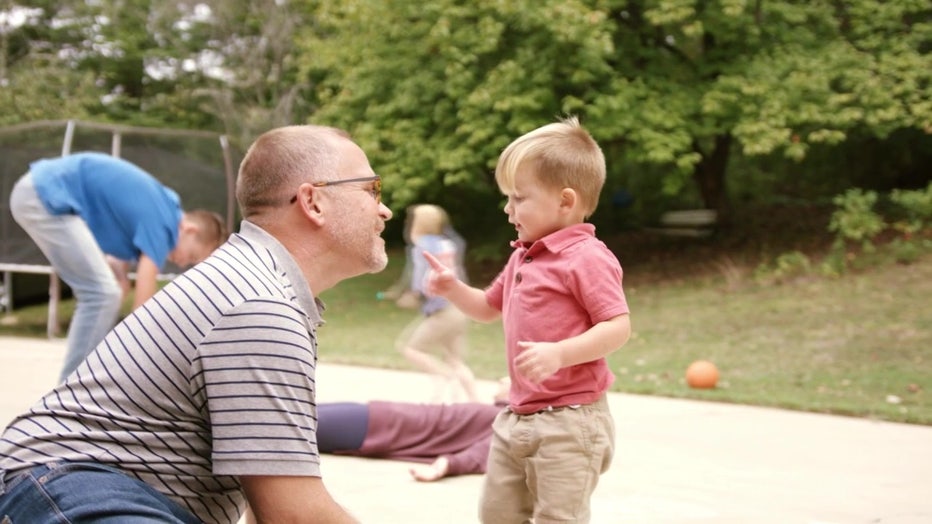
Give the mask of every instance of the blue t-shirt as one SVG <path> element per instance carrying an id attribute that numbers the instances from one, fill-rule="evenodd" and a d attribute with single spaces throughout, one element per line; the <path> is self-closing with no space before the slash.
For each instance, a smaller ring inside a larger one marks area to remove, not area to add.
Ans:
<path id="1" fill-rule="evenodd" d="M 103 153 L 83 152 L 58 158 L 37 160 L 31 164 L 30 171 L 36 191 L 45 208 L 54 215 L 75 214 L 85 221 L 103 252 L 123 260 L 137 260 L 141 252 L 150 258 L 161 268 L 177 242 L 179 225 L 183 214 L 178 194 L 161 184 L 152 176 L 132 163 Z"/>

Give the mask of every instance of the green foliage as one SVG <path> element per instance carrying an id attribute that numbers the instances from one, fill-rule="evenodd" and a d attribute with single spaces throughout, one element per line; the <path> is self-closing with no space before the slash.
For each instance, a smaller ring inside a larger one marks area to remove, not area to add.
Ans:
<path id="1" fill-rule="evenodd" d="M 156 2 L 149 0 L 35 0 L 23 25 L 3 29 L 0 104 L 2 123 L 75 117 L 128 123 L 223 130 L 242 148 L 268 127 L 309 121 L 345 127 L 363 145 L 376 169 L 385 176 L 386 193 L 396 213 L 414 202 L 429 201 L 445 206 L 473 243 L 498 242 L 507 226 L 496 212 L 501 202 L 492 174 L 499 153 L 515 137 L 566 114 L 578 114 L 602 146 L 608 161 L 607 193 L 624 189 L 635 198 L 623 217 L 603 206 L 595 218 L 602 232 L 616 222 L 631 228 L 674 206 L 726 208 L 728 197 L 804 197 L 832 195 L 850 187 L 910 187 L 926 182 L 932 126 L 932 6 L 920 0 L 825 2 L 717 0 L 500 0 L 400 2 L 389 0 L 223 0 Z"/>
<path id="2" fill-rule="evenodd" d="M 787 282 L 802 277 L 808 276 L 811 272 L 811 262 L 809 257 L 804 253 L 797 251 L 792 251 L 778 256 L 772 264 L 764 264 L 758 267 L 755 271 L 755 277 L 758 282 L 766 284 L 778 284 Z"/>
<path id="3" fill-rule="evenodd" d="M 868 251 L 873 250 L 872 238 L 883 230 L 886 224 L 883 218 L 873 210 L 878 198 L 877 192 L 871 191 L 864 191 L 855 187 L 832 199 L 837 208 L 832 215 L 828 228 L 832 232 L 836 234 L 835 247 L 843 250 L 849 242 L 859 242 L 863 250 Z"/>
<path id="4" fill-rule="evenodd" d="M 423 199 L 449 205 L 451 192 L 470 187 L 476 199 L 470 213 L 453 221 L 469 224 L 476 215 L 474 208 L 495 209 L 496 191 L 491 174 L 501 148 L 519 135 L 567 113 L 578 114 L 607 152 L 610 188 L 654 187 L 670 200 L 691 190 L 691 180 L 700 183 L 702 204 L 717 206 L 716 196 L 726 190 L 724 165 L 712 166 L 713 155 L 729 153 L 718 148 L 734 136 L 740 155 L 780 155 L 792 161 L 803 161 L 813 148 L 835 148 L 857 134 L 884 138 L 901 128 L 928 129 L 932 122 L 929 91 L 932 60 L 926 51 L 932 10 L 922 2 L 881 3 L 863 0 L 838 6 L 821 2 L 767 2 L 671 0 L 613 1 L 604 0 L 478 1 L 465 4 L 451 0 L 413 3 L 360 1 L 320 2 L 315 25 L 302 38 L 305 74 L 319 79 L 317 94 L 320 107 L 313 120 L 350 128 L 383 173 L 396 210 Z M 660 183 L 644 184 L 645 177 L 659 177 Z"/>
<path id="5" fill-rule="evenodd" d="M 56 120 L 65 115 L 75 118 L 84 118 L 88 116 L 88 108 L 95 104 L 93 75 L 72 69 L 55 57 L 34 54 L 19 60 L 9 69 L 10 77 L 0 92 L 0 125 L 9 125 L 38 120 Z"/>
<path id="6" fill-rule="evenodd" d="M 889 258 L 904 264 L 914 263 L 926 252 L 932 251 L 932 239 L 927 238 L 932 230 L 932 182 L 925 190 L 893 190 L 888 198 L 894 206 L 890 213 L 902 215 L 903 219 L 893 222 L 891 227 L 902 235 L 886 244 L 877 242 L 878 235 L 888 227 L 888 221 L 873 209 L 878 201 L 878 193 L 855 188 L 835 197 L 833 201 L 836 207 L 829 224 L 829 231 L 834 232 L 836 237 L 832 251 L 821 265 L 823 273 L 831 275 L 841 275 L 850 266 L 862 268 L 883 264 Z M 849 243 L 858 243 L 861 249 L 859 253 L 849 250 Z"/>
<path id="7" fill-rule="evenodd" d="M 917 262 L 924 252 L 919 242 L 897 238 L 892 241 L 890 247 L 894 258 L 898 263 L 905 264 L 911 264 Z"/>
<path id="8" fill-rule="evenodd" d="M 906 190 L 896 189 L 891 192 L 890 199 L 894 204 L 898 205 L 905 214 L 905 220 L 897 222 L 894 226 L 908 236 L 918 233 L 927 227 L 932 227 L 932 182 L 923 190 Z"/>
<path id="9" fill-rule="evenodd" d="M 846 273 L 848 269 L 847 253 L 842 250 L 834 249 L 825 256 L 819 266 L 819 273 L 824 276 L 834 278 L 840 277 Z"/>

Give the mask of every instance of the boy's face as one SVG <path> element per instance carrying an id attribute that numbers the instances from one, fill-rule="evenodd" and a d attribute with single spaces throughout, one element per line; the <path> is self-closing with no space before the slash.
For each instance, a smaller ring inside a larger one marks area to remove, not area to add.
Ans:
<path id="1" fill-rule="evenodd" d="M 519 169 L 515 176 L 513 189 L 505 194 L 507 201 L 504 211 L 508 216 L 509 223 L 514 224 L 520 241 L 525 242 L 533 242 L 565 227 L 565 215 L 562 203 L 561 190 L 544 187 L 537 179 L 536 175 L 526 169 Z"/>
<path id="2" fill-rule="evenodd" d="M 186 268 L 194 265 L 204 260 L 212 253 L 213 249 L 199 241 L 197 237 L 196 231 L 188 229 L 182 228 L 179 234 L 178 241 L 174 249 L 169 253 L 168 258 L 172 263 L 182 268 Z"/>

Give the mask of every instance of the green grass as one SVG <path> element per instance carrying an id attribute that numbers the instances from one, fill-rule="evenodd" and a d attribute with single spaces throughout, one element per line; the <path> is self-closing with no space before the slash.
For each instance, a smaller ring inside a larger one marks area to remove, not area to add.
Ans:
<path id="1" fill-rule="evenodd" d="M 637 273 L 626 273 L 626 290 L 632 312 L 634 333 L 628 344 L 610 356 L 610 363 L 617 376 L 614 391 L 758 405 L 932 425 L 932 313 L 928 310 L 932 291 L 932 257 L 927 256 L 910 265 L 889 264 L 835 279 L 809 277 L 778 285 L 759 285 L 749 277 L 750 271 L 639 285 Z M 401 369 L 414 369 L 394 350 L 395 338 L 418 313 L 376 299 L 376 292 L 388 288 L 400 271 L 401 254 L 396 252 L 387 271 L 346 281 L 321 296 L 327 305 L 326 325 L 320 329 L 321 361 Z M 493 379 L 506 374 L 500 322 L 472 325 L 468 361 L 480 378 Z M 716 390 L 694 390 L 685 385 L 684 372 L 689 363 L 700 358 L 714 361 L 722 374 Z M 16 311 L 17 325 L 0 325 L 0 334 L 45 335 L 45 307 L 35 306 Z M 71 306 L 67 300 L 62 309 L 63 319 L 70 314 Z"/>

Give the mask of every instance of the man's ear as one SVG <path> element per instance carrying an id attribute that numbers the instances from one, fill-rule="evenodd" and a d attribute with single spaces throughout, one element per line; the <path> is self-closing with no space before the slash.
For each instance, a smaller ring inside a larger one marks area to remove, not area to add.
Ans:
<path id="1" fill-rule="evenodd" d="M 327 205 L 322 188 L 315 187 L 310 184 L 302 184 L 298 190 L 298 202 L 296 202 L 303 215 L 317 225 L 322 225 L 325 220 L 325 212 Z"/>

